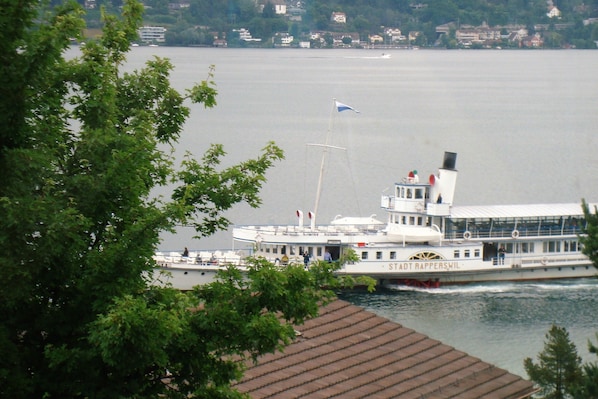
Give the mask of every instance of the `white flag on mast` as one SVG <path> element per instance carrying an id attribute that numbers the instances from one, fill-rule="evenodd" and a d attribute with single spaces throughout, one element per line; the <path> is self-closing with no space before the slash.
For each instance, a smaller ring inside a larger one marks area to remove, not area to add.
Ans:
<path id="1" fill-rule="evenodd" d="M 351 110 L 357 113 L 359 113 L 359 111 L 354 108 L 350 106 L 335 100 L 335 104 L 338 112 L 346 111 L 347 110 Z"/>

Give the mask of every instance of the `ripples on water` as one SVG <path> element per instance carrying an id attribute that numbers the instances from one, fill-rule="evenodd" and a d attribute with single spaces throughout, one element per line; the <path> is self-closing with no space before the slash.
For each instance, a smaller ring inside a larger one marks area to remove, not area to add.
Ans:
<path id="1" fill-rule="evenodd" d="M 342 293 L 341 298 L 400 324 L 418 331 L 488 362 L 527 378 L 523 366 L 523 359 L 527 357 L 537 360 L 537 354 L 543 350 L 546 334 L 553 323 L 566 328 L 584 361 L 594 361 L 598 359 L 587 351 L 588 339 L 596 343 L 598 304 L 598 280 L 589 279 L 546 283 L 495 283 L 449 287 L 432 290 L 412 289 L 393 290 L 384 289 L 372 294 L 358 292 Z"/>

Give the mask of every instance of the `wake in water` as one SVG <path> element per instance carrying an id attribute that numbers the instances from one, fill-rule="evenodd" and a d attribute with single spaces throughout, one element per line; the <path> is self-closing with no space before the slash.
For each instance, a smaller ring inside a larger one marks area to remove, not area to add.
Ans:
<path id="1" fill-rule="evenodd" d="M 352 56 L 344 57 L 342 58 L 351 59 L 390 59 L 391 57 L 391 55 L 387 53 L 383 53 L 379 56 Z"/>
<path id="2" fill-rule="evenodd" d="M 567 291 L 594 290 L 598 288 L 598 279 L 576 279 L 572 280 L 562 280 L 551 282 L 507 282 L 485 283 L 466 285 L 458 285 L 429 289 L 398 285 L 386 285 L 384 288 L 391 291 L 408 292 L 418 292 L 435 295 L 472 294 L 513 293 L 536 292 Z"/>

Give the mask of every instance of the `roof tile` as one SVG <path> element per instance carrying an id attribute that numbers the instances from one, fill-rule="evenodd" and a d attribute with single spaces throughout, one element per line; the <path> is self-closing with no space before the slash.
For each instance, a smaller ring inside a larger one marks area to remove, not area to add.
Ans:
<path id="1" fill-rule="evenodd" d="M 341 300 L 336 300 L 321 309 L 319 316 L 306 322 L 297 328 L 301 333 L 293 343 L 286 347 L 283 353 L 270 354 L 260 358 L 258 364 L 248 363 L 244 378 L 235 386 L 239 391 L 248 393 L 253 399 L 268 398 L 341 398 L 345 399 L 368 398 L 479 398 L 517 399 L 530 397 L 535 391 L 532 383 L 424 335 Z"/>

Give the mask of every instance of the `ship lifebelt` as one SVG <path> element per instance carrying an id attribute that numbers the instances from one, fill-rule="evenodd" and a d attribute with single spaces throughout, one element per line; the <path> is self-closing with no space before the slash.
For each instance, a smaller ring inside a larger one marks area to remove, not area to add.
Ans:
<path id="1" fill-rule="evenodd" d="M 513 230 L 511 234 L 512 238 L 516 239 L 517 238 L 518 238 L 520 234 L 518 230 L 514 229 L 516 230 Z"/>
<path id="2" fill-rule="evenodd" d="M 472 236 L 470 231 L 466 231 L 463 233 L 463 237 L 466 241 L 467 240 L 471 239 Z"/>
<path id="3" fill-rule="evenodd" d="M 541 264 L 543 265 L 547 265 L 548 261 L 547 257 L 543 257 L 541 260 Z"/>

